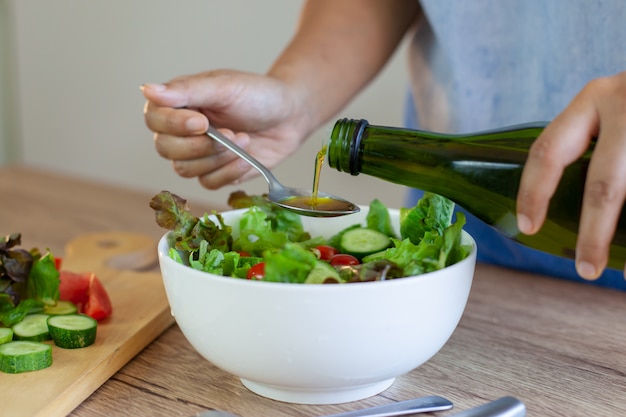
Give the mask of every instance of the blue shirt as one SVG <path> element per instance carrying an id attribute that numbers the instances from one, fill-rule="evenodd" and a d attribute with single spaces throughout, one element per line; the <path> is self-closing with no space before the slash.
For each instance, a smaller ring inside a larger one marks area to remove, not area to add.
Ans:
<path id="1" fill-rule="evenodd" d="M 411 77 L 411 94 L 406 102 L 406 126 L 445 133 L 466 133 L 523 123 L 553 119 L 591 79 L 626 71 L 626 0 L 421 0 L 424 16 L 409 46 L 409 61 Z M 478 245 L 478 259 L 483 262 L 584 282 L 577 274 L 572 260 L 547 254 L 525 247 L 506 238 L 467 212 L 468 221 L 466 230 L 476 238 Z M 592 284 L 626 290 L 626 281 L 621 270 L 608 270 Z M 414 205 L 421 192 L 412 189 L 407 200 L 408 207 Z"/>

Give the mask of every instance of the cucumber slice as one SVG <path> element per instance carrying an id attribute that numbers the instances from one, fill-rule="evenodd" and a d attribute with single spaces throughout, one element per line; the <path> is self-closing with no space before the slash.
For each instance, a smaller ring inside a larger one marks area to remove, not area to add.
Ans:
<path id="1" fill-rule="evenodd" d="M 44 308 L 44 314 L 53 315 L 58 315 L 77 314 L 78 310 L 76 305 L 69 301 L 65 301 L 59 300 L 54 306 L 46 305 Z"/>
<path id="2" fill-rule="evenodd" d="M 23 320 L 12 327 L 14 334 L 15 340 L 23 340 L 39 342 L 50 339 L 47 323 L 48 315 L 46 314 L 30 314 L 25 316 Z"/>
<path id="3" fill-rule="evenodd" d="M 0 345 L 0 371 L 7 373 L 18 373 L 43 369 L 49 367 L 52 363 L 52 347 L 48 344 L 29 341 L 14 341 Z"/>
<path id="4" fill-rule="evenodd" d="M 339 274 L 336 269 L 325 261 L 318 261 L 314 267 L 309 273 L 305 281 L 305 284 L 322 284 L 330 278 L 336 280 L 337 284 L 342 281 Z"/>
<path id="5" fill-rule="evenodd" d="M 365 228 L 357 228 L 348 230 L 341 236 L 340 245 L 341 252 L 349 254 L 361 259 L 365 256 L 374 253 L 379 252 L 389 247 L 391 241 L 388 236 L 376 230 Z"/>
<path id="6" fill-rule="evenodd" d="M 1 329 L 0 327 L 0 344 L 8 343 L 8 342 L 12 341 L 13 337 L 13 330 L 10 328 L 6 327 L 2 327 Z"/>
<path id="7" fill-rule="evenodd" d="M 80 314 L 72 314 L 68 315 L 60 315 L 48 317 L 48 327 L 52 338 L 55 344 L 62 348 L 69 349 L 82 348 L 91 345 L 95 342 L 97 330 L 97 321 L 89 316 Z"/>

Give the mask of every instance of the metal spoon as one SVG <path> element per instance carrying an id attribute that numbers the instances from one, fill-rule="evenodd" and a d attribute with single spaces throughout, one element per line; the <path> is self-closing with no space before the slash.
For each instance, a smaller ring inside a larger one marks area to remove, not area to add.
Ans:
<path id="1" fill-rule="evenodd" d="M 452 408 L 452 403 L 442 397 L 432 396 L 405 401 L 359 410 L 324 416 L 321 417 L 385 417 L 445 410 Z M 498 399 L 483 405 L 451 415 L 450 417 L 526 417 L 526 407 L 521 401 L 513 397 L 507 396 Z M 195 417 L 239 417 L 239 416 L 226 412 L 215 410 L 198 413 Z"/>
<path id="2" fill-rule="evenodd" d="M 249 154 L 226 137 L 213 127 L 209 127 L 206 133 L 209 137 L 223 145 L 257 169 L 265 179 L 269 186 L 268 198 L 272 203 L 295 212 L 302 215 L 314 217 L 333 217 L 356 213 L 361 209 L 358 206 L 339 197 L 324 193 L 318 193 L 317 200 L 317 204 L 312 205 L 307 203 L 312 200 L 312 191 L 293 188 L 282 185 L 275 177 L 270 170 Z"/>
<path id="3" fill-rule="evenodd" d="M 453 407 L 453 403 L 443 397 L 435 396 L 429 396 L 420 398 L 398 402 L 343 413 L 328 415 L 323 417 L 387 417 L 446 410 Z M 197 417 L 241 417 L 234 414 L 217 410 L 209 410 L 197 414 Z"/>

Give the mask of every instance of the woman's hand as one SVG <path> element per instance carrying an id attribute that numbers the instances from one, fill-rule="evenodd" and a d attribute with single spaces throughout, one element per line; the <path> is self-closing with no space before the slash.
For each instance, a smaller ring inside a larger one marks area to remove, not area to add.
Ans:
<path id="1" fill-rule="evenodd" d="M 172 161 L 175 171 L 183 177 L 197 177 L 204 187 L 214 189 L 238 181 L 248 179 L 259 174 L 236 155 L 204 134 L 210 123 L 224 133 L 261 162 L 271 168 L 296 151 L 308 133 L 301 106 L 292 90 L 284 83 L 273 77 L 228 70 L 219 70 L 177 78 L 165 84 L 147 84 L 141 87 L 147 101 L 144 111 L 146 124 L 154 133 L 155 146 L 160 155 Z"/>
<path id="2" fill-rule="evenodd" d="M 590 163 L 586 180 L 576 253 L 576 265 L 578 273 L 585 279 L 597 279 L 607 265 L 609 249 L 626 196 L 626 71 L 615 75 L 593 80 L 576 96 L 563 112 L 550 123 L 533 145 L 523 172 L 517 199 L 518 227 L 523 233 L 532 234 L 538 231 L 545 220 L 550 198 L 554 194 L 564 169 L 586 151 L 593 137 L 598 138 Z"/>

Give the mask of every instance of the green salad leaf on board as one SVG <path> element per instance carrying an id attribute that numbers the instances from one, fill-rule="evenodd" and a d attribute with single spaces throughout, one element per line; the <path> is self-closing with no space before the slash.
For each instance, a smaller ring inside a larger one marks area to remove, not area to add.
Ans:
<path id="1" fill-rule="evenodd" d="M 45 306 L 55 304 L 59 297 L 59 273 L 55 265 L 55 260 L 50 252 L 40 252 L 36 247 L 29 250 L 21 248 L 21 233 L 13 233 L 0 239 L 0 325 L 10 326 L 21 321 L 27 314 L 42 311 Z"/>
<path id="2" fill-rule="evenodd" d="M 272 204 L 265 196 L 250 196 L 243 192 L 232 193 L 229 199 L 229 205 L 234 208 L 246 209 L 239 222 L 239 235 L 233 236 L 231 226 L 225 224 L 223 218 L 217 213 L 213 213 L 218 222 L 211 221 L 207 213 L 201 219 L 192 215 L 185 200 L 167 191 L 163 191 L 152 198 L 150 205 L 155 211 L 157 224 L 172 231 L 170 254 L 172 258 L 193 268 L 218 275 L 245 278 L 250 268 L 259 263 L 264 263 L 264 281 L 293 283 L 316 282 L 327 282 L 317 277 L 310 279 L 310 273 L 327 270 L 327 266 L 320 269 L 320 260 L 311 249 L 323 244 L 338 248 L 343 234 L 355 228 L 368 228 L 382 233 L 390 238 L 392 246 L 384 250 L 364 257 L 359 265 L 337 267 L 337 271 L 328 282 L 357 282 L 398 278 L 422 274 L 444 268 L 463 259 L 469 254 L 470 248 L 461 243 L 462 228 L 465 223 L 465 216 L 458 212 L 456 222 L 452 222 L 454 203 L 441 196 L 426 192 L 414 208 L 400 210 L 400 237 L 394 231 L 388 209 L 377 199 L 373 200 L 367 215 L 365 225 L 357 224 L 347 227 L 329 238 L 313 237 L 302 227 L 301 216 Z"/>

